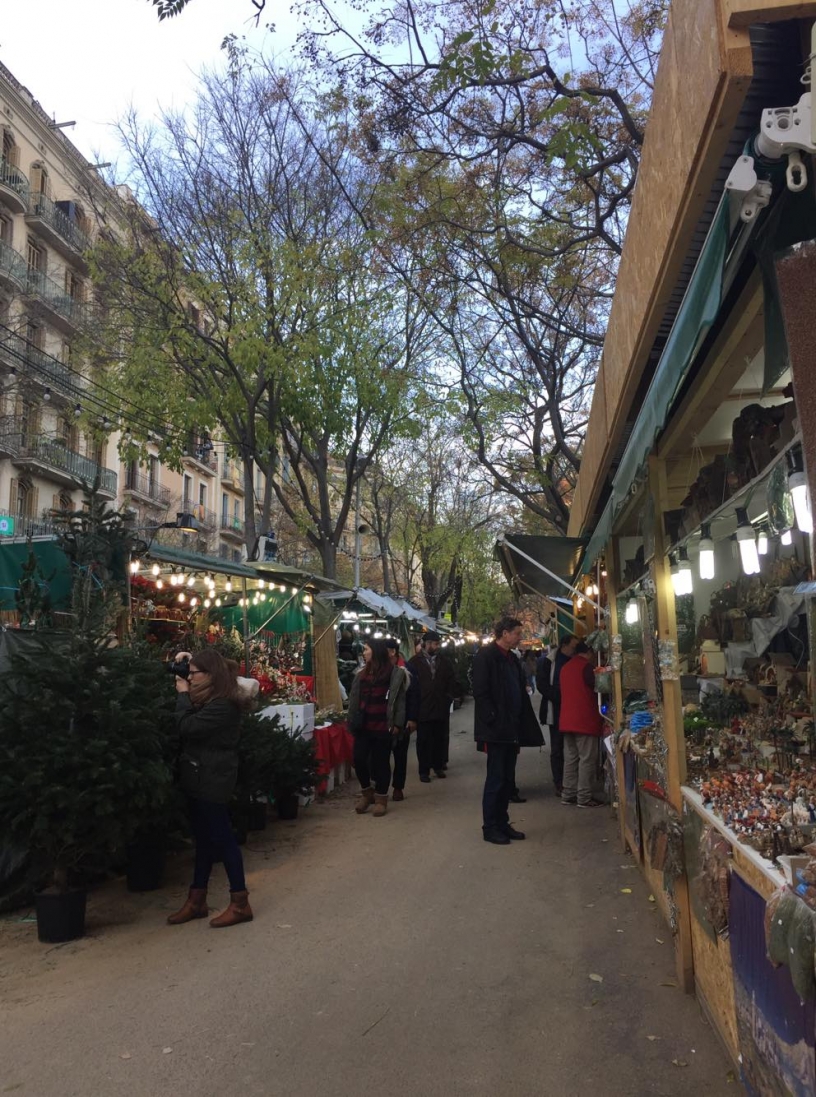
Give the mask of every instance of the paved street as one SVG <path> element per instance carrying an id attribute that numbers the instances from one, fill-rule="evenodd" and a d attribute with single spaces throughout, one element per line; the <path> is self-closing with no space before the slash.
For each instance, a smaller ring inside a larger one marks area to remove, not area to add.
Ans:
<path id="1" fill-rule="evenodd" d="M 55 948 L 37 944 L 35 926 L 16 915 L 0 920 L 0 1093 L 31 1097 L 225 1097 L 229 1094 L 299 1097 L 423 1095 L 489 1097 L 739 1095 L 729 1062 L 695 1002 L 675 987 L 671 940 L 632 861 L 620 851 L 610 813 L 563 808 L 552 795 L 546 754 L 523 751 L 518 780 L 531 799 L 516 809 L 514 821 L 529 837 L 506 848 L 481 841 L 479 801 L 484 762 L 471 741 L 472 706 L 455 715 L 450 778 L 420 786 L 413 761 L 405 800 L 381 820 L 353 814 L 351 789 L 309 809 L 297 824 L 273 824 L 263 835 L 251 836 L 247 862 L 255 923 L 217 932 L 203 922 L 168 928 L 163 919 L 181 901 L 186 863 L 174 869 L 175 885 L 152 895 L 128 896 L 117 881 L 95 896 L 87 939 Z M 219 867 L 210 905 L 221 906 L 226 890 Z"/>

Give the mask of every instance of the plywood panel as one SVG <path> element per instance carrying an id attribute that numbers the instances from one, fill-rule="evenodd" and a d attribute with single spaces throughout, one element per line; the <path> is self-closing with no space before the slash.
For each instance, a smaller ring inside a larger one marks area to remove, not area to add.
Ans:
<path id="1" fill-rule="evenodd" d="M 691 931 L 696 992 L 732 1057 L 736 1060 L 739 1053 L 732 965 L 728 942 L 718 938 L 713 942 L 692 911 Z"/>

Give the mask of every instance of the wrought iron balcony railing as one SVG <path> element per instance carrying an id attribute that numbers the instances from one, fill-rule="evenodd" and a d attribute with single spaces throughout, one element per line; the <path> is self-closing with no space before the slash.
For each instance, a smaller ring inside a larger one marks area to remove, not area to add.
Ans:
<path id="1" fill-rule="evenodd" d="M 9 162 L 4 156 L 0 156 L 0 184 L 15 192 L 19 197 L 24 206 L 28 205 L 30 190 L 28 179 L 19 168 Z"/>
<path id="2" fill-rule="evenodd" d="M 80 482 L 91 485 L 98 479 L 100 490 L 115 496 L 117 489 L 117 473 L 100 465 L 92 459 L 68 449 L 60 439 L 47 435 L 22 431 L 18 424 L 17 429 L 5 431 L 2 444 L 14 455 L 14 459 L 18 464 L 29 459 L 65 473 Z"/>
<path id="3" fill-rule="evenodd" d="M 85 253 L 90 244 L 90 240 L 88 236 L 80 227 L 61 207 L 46 195 L 40 192 L 36 192 L 30 195 L 28 218 L 39 217 L 55 232 L 79 254 Z"/>
<path id="4" fill-rule="evenodd" d="M 172 500 L 172 493 L 167 489 L 160 486 L 148 476 L 128 471 L 125 478 L 124 491 L 137 493 L 142 497 L 150 500 L 160 506 L 168 507 Z"/>

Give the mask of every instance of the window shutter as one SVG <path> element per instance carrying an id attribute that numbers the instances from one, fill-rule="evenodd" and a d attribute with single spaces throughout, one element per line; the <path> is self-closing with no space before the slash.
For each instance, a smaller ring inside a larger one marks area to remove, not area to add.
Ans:
<path id="1" fill-rule="evenodd" d="M 29 171 L 29 182 L 31 194 L 36 194 L 42 193 L 43 174 L 42 170 L 39 166 L 32 166 Z"/>
<path id="2" fill-rule="evenodd" d="M 5 147 L 5 155 L 8 162 L 11 165 L 19 168 L 20 164 L 20 147 L 13 143 Z"/>
<path id="3" fill-rule="evenodd" d="M 16 515 L 17 511 L 17 498 L 18 482 L 16 478 L 12 478 L 10 481 L 10 486 L 9 505 L 8 510 L 11 515 Z"/>
<path id="4" fill-rule="evenodd" d="M 38 508 L 39 502 L 39 489 L 36 487 L 32 487 L 29 493 L 29 517 L 35 519 L 39 518 L 39 512 Z"/>
<path id="5" fill-rule="evenodd" d="M 59 512 L 63 509 L 61 503 L 60 494 L 55 494 L 52 498 L 52 510 L 55 512 Z"/>

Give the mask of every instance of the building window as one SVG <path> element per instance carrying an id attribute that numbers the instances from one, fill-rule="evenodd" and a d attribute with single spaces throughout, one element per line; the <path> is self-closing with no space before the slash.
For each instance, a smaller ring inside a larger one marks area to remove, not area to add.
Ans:
<path id="1" fill-rule="evenodd" d="M 3 128 L 3 156 L 9 164 L 14 166 L 19 167 L 19 146 L 16 145 L 14 137 L 10 130 Z"/>
<path id="2" fill-rule="evenodd" d="M 189 512 L 192 500 L 192 480 L 190 476 L 185 474 L 183 478 L 183 510 Z"/>
<path id="3" fill-rule="evenodd" d="M 238 549 L 234 549 L 232 552 L 232 559 L 234 563 L 241 563 L 241 551 Z"/>
<path id="4" fill-rule="evenodd" d="M 32 486 L 29 481 L 20 479 L 17 484 L 17 494 L 16 515 L 21 518 L 29 518 L 33 517 L 32 511 L 34 494 Z"/>
<path id="5" fill-rule="evenodd" d="M 39 350 L 44 349 L 44 328 L 29 319 L 26 324 L 26 340 L 29 345 Z"/>
<path id="6" fill-rule="evenodd" d="M 46 260 L 45 251 L 41 248 L 36 240 L 33 236 L 27 236 L 27 261 L 29 270 L 37 272 L 44 273 L 46 269 Z"/>
<path id="7" fill-rule="evenodd" d="M 67 341 L 63 341 L 61 352 L 61 359 L 64 364 L 70 364 L 71 358 L 71 344 Z"/>
<path id="8" fill-rule="evenodd" d="M 66 269 L 65 274 L 65 290 L 67 295 L 74 301 L 79 303 L 84 300 L 84 286 L 82 281 L 71 269 Z"/>
<path id="9" fill-rule="evenodd" d="M 12 244 L 13 236 L 13 228 L 12 221 L 8 218 L 4 216 L 0 216 L 0 241 L 10 245 Z"/>
<path id="10" fill-rule="evenodd" d="M 73 500 L 70 494 L 63 492 L 59 494 L 59 509 L 63 512 L 73 512 Z"/>
<path id="11" fill-rule="evenodd" d="M 240 504 L 238 500 L 235 500 L 233 507 L 233 519 L 237 526 L 240 520 Z"/>
<path id="12" fill-rule="evenodd" d="M 222 522 L 226 523 L 229 513 L 229 497 L 225 492 L 222 496 Z"/>
<path id="13" fill-rule="evenodd" d="M 148 485 L 149 493 L 153 498 L 158 494 L 159 484 L 159 462 L 157 457 L 151 455 L 148 460 Z"/>
<path id="14" fill-rule="evenodd" d="M 199 504 L 202 508 L 206 509 L 206 490 L 206 484 L 202 482 L 199 486 Z"/>

